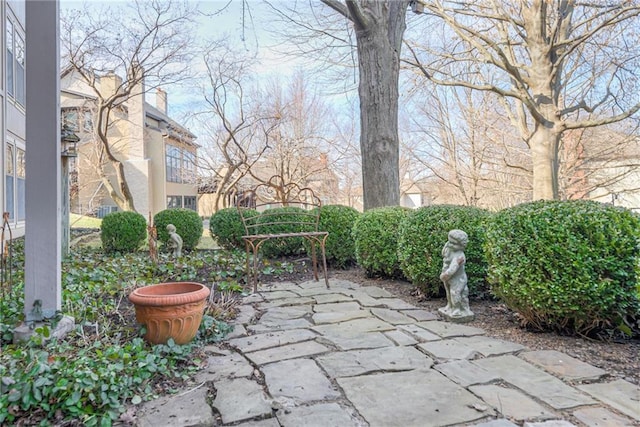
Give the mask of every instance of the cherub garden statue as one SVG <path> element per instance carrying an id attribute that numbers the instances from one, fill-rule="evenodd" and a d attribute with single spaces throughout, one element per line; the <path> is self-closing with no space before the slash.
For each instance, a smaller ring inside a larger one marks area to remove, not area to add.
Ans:
<path id="1" fill-rule="evenodd" d="M 474 319 L 474 314 L 469 307 L 467 277 L 465 270 L 465 264 L 466 260 L 464 250 L 468 242 L 468 236 L 463 230 L 451 230 L 448 234 L 448 240 L 442 249 L 443 265 L 440 279 L 443 283 L 445 288 L 447 300 L 447 305 L 438 310 L 446 319 L 458 323 L 470 322 Z"/>
<path id="2" fill-rule="evenodd" d="M 173 249 L 173 253 L 176 258 L 181 256 L 181 254 L 183 243 L 181 236 L 176 233 L 176 227 L 172 224 L 168 224 L 166 228 L 169 234 L 168 246 Z"/>

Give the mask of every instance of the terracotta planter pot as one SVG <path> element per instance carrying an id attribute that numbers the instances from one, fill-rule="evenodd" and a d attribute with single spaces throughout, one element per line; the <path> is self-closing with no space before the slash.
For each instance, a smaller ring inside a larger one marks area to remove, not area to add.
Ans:
<path id="1" fill-rule="evenodd" d="M 152 344 L 165 344 L 170 337 L 178 344 L 186 344 L 194 338 L 201 322 L 206 301 L 210 291 L 204 284 L 190 282 L 175 282 L 150 285 L 136 289 L 129 295 L 129 300 L 135 305 L 137 322 L 146 326 L 147 331 L 144 337 L 146 341 Z"/>

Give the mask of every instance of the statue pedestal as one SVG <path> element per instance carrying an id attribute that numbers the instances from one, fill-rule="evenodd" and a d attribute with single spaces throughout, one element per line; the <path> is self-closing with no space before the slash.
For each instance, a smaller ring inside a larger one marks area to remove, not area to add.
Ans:
<path id="1" fill-rule="evenodd" d="M 55 328 L 50 332 L 50 336 L 44 339 L 46 341 L 53 338 L 60 339 L 64 338 L 68 333 L 74 330 L 75 326 L 75 321 L 73 317 L 65 315 L 57 324 Z M 28 325 L 24 323 L 21 324 L 14 329 L 14 333 L 13 344 L 18 344 L 28 342 L 30 338 L 35 332 L 36 328 L 46 324 L 43 322 L 36 322 L 32 325 Z"/>
<path id="2" fill-rule="evenodd" d="M 475 317 L 474 313 L 470 311 L 454 314 L 452 314 L 444 307 L 437 310 L 444 319 L 453 323 L 467 323 L 473 321 Z"/>

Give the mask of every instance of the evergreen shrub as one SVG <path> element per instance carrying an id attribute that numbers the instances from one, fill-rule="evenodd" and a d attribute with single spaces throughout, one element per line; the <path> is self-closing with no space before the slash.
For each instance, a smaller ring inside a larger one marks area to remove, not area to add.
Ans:
<path id="1" fill-rule="evenodd" d="M 325 249 L 327 262 L 333 266 L 339 268 L 345 268 L 355 263 L 356 259 L 355 254 L 355 244 L 352 232 L 354 222 L 360 214 L 356 209 L 342 205 L 327 205 L 320 208 L 319 231 L 327 231 L 329 234 L 326 241 Z M 309 253 L 309 243 L 305 240 L 305 247 Z"/>
<path id="2" fill-rule="evenodd" d="M 101 225 L 101 238 L 103 250 L 108 253 L 112 253 L 119 252 L 123 253 L 134 252 L 141 247 L 146 237 L 147 224 L 144 216 L 136 212 L 127 211 L 109 213 L 103 219 Z"/>
<path id="3" fill-rule="evenodd" d="M 406 208 L 396 206 L 371 209 L 363 213 L 355 220 L 353 228 L 353 236 L 355 244 L 356 261 L 364 269 L 366 274 L 371 277 L 376 276 L 392 278 L 403 278 L 397 253 L 398 233 L 404 220 L 411 211 Z"/>
<path id="4" fill-rule="evenodd" d="M 474 298 L 481 298 L 489 295 L 488 285 L 486 281 L 487 271 L 487 263 L 484 255 L 485 231 L 485 222 L 491 215 L 488 211 L 474 207 L 447 205 L 435 205 L 418 208 L 410 213 L 399 232 L 398 247 L 398 254 L 402 271 L 406 278 L 419 288 L 426 295 L 430 297 L 439 297 L 445 294 L 443 285 L 439 278 L 442 267 L 442 249 L 447 240 L 449 231 L 453 229 L 460 229 L 466 232 L 469 237 L 469 241 L 465 250 L 466 263 L 465 268 L 468 278 L 469 295 Z"/>
<path id="5" fill-rule="evenodd" d="M 169 242 L 169 235 L 166 228 L 168 224 L 173 224 L 176 228 L 176 233 L 183 239 L 183 250 L 192 250 L 197 246 L 202 236 L 203 230 L 203 226 L 202 221 L 197 212 L 193 210 L 184 208 L 174 208 L 170 209 L 166 209 L 157 213 L 154 217 L 153 221 L 157 232 L 158 240 L 165 245 Z"/>
<path id="6" fill-rule="evenodd" d="M 228 250 L 239 249 L 244 249 L 245 245 L 244 241 L 242 237 L 246 232 L 238 209 L 234 207 L 230 207 L 219 210 L 211 216 L 209 226 L 212 237 L 216 238 L 218 244 L 223 248 Z M 258 215 L 258 212 L 252 209 L 245 209 L 244 212 L 245 217 L 254 217 Z"/>
<path id="7" fill-rule="evenodd" d="M 510 308 L 519 313 L 529 326 L 542 330 L 554 330 L 562 333 L 591 334 L 621 330 L 630 334 L 634 319 L 640 319 L 638 278 L 640 255 L 640 216 L 628 210 L 591 201 L 538 201 L 521 205 L 499 212 L 488 225 L 486 251 L 489 264 L 489 277 L 493 291 Z"/>
<path id="8" fill-rule="evenodd" d="M 257 229 L 257 234 L 272 234 L 293 233 L 307 231 L 313 231 L 307 226 L 297 223 L 295 217 L 297 213 L 306 217 L 308 214 L 302 208 L 291 206 L 287 206 L 268 209 L 259 214 L 255 221 L 259 225 Z M 300 237 L 269 239 L 262 244 L 260 248 L 261 254 L 267 258 L 274 258 L 301 254 L 305 251 L 304 244 L 304 238 Z M 283 224 L 270 224 L 274 222 L 283 222 Z"/>

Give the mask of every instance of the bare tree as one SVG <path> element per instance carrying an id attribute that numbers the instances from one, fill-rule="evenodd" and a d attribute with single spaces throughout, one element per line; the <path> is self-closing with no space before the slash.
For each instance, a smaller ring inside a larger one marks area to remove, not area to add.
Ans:
<path id="1" fill-rule="evenodd" d="M 403 140 L 403 152 L 422 168 L 422 177 L 433 183 L 431 193 L 434 202 L 459 204 L 489 208 L 503 207 L 503 195 L 508 192 L 511 198 L 519 202 L 528 200 L 531 190 L 530 175 L 531 171 L 523 154 L 524 145 L 517 136 L 509 133 L 510 125 L 496 99 L 482 92 L 475 92 L 467 88 L 445 88 L 421 82 L 412 94 L 413 113 L 407 121 L 411 126 L 405 133 L 409 136 Z"/>
<path id="2" fill-rule="evenodd" d="M 580 3 L 574 0 L 532 0 L 520 2 L 466 0 L 462 8 L 460 2 L 435 0 L 424 4 L 431 36 L 428 46 L 414 41 L 408 44 L 411 58 L 407 60 L 424 76 L 441 85 L 458 86 L 494 93 L 502 99 L 512 122 L 530 149 L 533 173 L 533 199 L 555 199 L 559 197 L 558 177 L 562 135 L 571 130 L 602 126 L 629 118 L 640 110 L 640 102 L 629 94 L 638 93 L 640 82 L 637 78 L 640 54 L 637 42 L 640 10 L 638 0 Z M 437 24 L 442 24 L 441 31 L 433 38 Z"/>
<path id="3" fill-rule="evenodd" d="M 202 147 L 205 155 L 200 157 L 200 186 L 209 187 L 214 195 L 213 207 L 215 211 L 228 206 L 233 197 L 239 191 L 239 184 L 268 148 L 273 129 L 279 121 L 279 117 L 268 114 L 268 111 L 260 106 L 261 99 L 247 95 L 247 88 L 251 83 L 251 60 L 231 50 L 225 41 L 219 41 L 211 44 L 206 50 L 203 57 L 206 66 L 208 83 L 203 89 L 203 96 L 208 108 L 196 116 L 207 133 L 213 144 L 206 144 Z"/>
<path id="4" fill-rule="evenodd" d="M 98 8 L 86 5 L 84 10 L 72 10 L 61 17 L 61 48 L 64 64 L 80 76 L 85 85 L 89 87 L 95 97 L 95 116 L 93 122 L 93 133 L 98 146 L 98 159 L 104 159 L 99 168 L 102 183 L 115 203 L 123 210 L 135 210 L 133 198 L 127 179 L 123 157 L 116 144 L 127 144 L 127 140 L 115 140 L 112 135 L 117 122 L 124 120 L 128 101 L 151 89 L 177 82 L 185 78 L 192 45 L 189 28 L 194 11 L 186 2 L 157 0 L 149 1 L 137 0 L 126 5 L 127 10 L 120 8 Z M 102 77 L 116 74 L 125 77 L 117 81 L 109 92 L 102 89 L 100 82 Z M 114 172 L 115 182 L 110 179 L 109 169 Z"/>
<path id="5" fill-rule="evenodd" d="M 324 181 L 331 181 L 333 177 L 329 168 L 328 154 L 332 147 L 332 141 L 326 136 L 330 134 L 327 118 L 332 116 L 329 108 L 318 93 L 308 85 L 304 73 L 299 71 L 284 85 L 281 79 L 270 80 L 262 94 L 262 105 L 269 115 L 278 118 L 278 123 L 270 130 L 270 146 L 261 160 L 249 171 L 256 182 L 267 183 L 274 174 L 280 177 L 279 182 L 286 186 L 293 183 L 301 187 L 313 186 L 318 195 L 322 196 Z"/>

